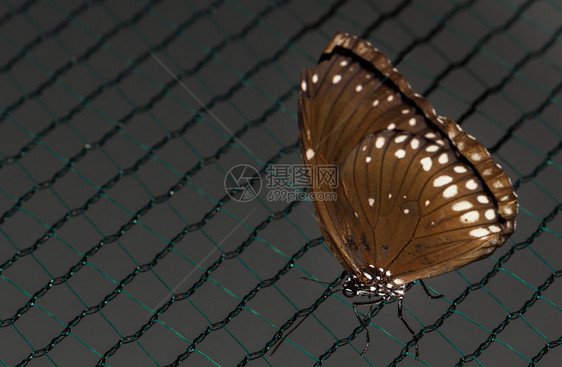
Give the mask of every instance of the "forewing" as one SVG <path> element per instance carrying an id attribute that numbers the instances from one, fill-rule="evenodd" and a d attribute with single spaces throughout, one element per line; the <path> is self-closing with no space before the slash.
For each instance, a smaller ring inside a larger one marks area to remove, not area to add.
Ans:
<path id="1" fill-rule="evenodd" d="M 410 91 L 410 98 L 403 94 L 399 86 L 410 89 L 407 83 L 382 53 L 363 40 L 341 34 L 337 34 L 326 49 L 317 66 L 303 71 L 299 104 L 300 137 L 305 144 L 306 149 L 322 156 L 327 162 L 341 165 L 349 154 L 365 136 L 386 129 L 398 129 L 405 130 L 421 135 L 429 134 L 429 138 L 447 147 L 445 135 L 431 126 L 416 102 L 426 101 Z"/>

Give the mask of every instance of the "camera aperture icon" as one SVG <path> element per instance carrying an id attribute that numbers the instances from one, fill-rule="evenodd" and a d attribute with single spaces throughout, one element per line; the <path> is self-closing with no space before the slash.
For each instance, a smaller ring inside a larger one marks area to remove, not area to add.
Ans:
<path id="1" fill-rule="evenodd" d="M 257 197 L 261 190 L 262 185 L 260 173 L 252 166 L 244 164 L 240 164 L 231 168 L 225 176 L 224 185 L 225 190 L 232 199 L 241 202 L 248 202 Z"/>

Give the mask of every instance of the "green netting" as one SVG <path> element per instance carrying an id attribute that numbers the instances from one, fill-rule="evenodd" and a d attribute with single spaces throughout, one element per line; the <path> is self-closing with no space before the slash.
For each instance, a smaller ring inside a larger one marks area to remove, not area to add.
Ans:
<path id="1" fill-rule="evenodd" d="M 321 0 L 297 1 L 88 1 L 33 0 L 24 2 L 2 1 L 0 24 L 0 364 L 6 366 L 49 366 L 102 365 L 113 366 L 188 365 L 198 366 L 247 365 L 370 365 L 483 366 L 560 365 L 562 354 L 562 291 L 561 172 L 562 4 L 558 1 L 341 1 Z M 366 340 L 352 310 L 350 300 L 332 292 L 344 275 L 320 236 L 311 202 L 268 200 L 266 187 L 252 202 L 234 201 L 225 190 L 225 174 L 234 166 L 246 163 L 260 172 L 251 182 L 264 184 L 271 164 L 298 164 L 296 100 L 301 69 L 312 66 L 333 33 L 339 29 L 369 39 L 395 62 L 416 91 L 428 97 L 440 114 L 453 118 L 485 144 L 511 177 L 521 201 L 516 234 L 491 257 L 427 282 L 429 288 L 445 297 L 431 301 L 416 284 L 405 295 L 405 316 L 419 338 L 420 361 L 414 361 L 414 340 L 396 317 L 396 303 L 378 306 L 367 315 L 372 342 L 364 359 L 360 355 Z M 272 348 L 298 321 L 311 314 L 271 357 Z M 301 277 L 315 278 L 329 284 L 303 281 Z"/>

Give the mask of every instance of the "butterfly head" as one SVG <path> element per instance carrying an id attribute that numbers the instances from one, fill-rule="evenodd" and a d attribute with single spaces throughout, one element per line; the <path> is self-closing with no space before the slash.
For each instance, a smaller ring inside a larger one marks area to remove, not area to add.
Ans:
<path id="1" fill-rule="evenodd" d="M 363 296 L 372 296 L 383 297 L 384 299 L 397 298 L 403 298 L 406 285 L 400 280 L 393 277 L 389 270 L 374 267 L 373 265 L 370 265 L 362 271 L 361 275 L 350 275 L 345 281 L 342 287 L 342 292 L 346 297 Z"/>

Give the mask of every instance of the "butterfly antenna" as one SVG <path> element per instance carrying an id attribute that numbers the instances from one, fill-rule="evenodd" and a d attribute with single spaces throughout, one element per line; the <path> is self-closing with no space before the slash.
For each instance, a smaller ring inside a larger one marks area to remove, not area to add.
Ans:
<path id="1" fill-rule="evenodd" d="M 319 280 L 308 277 L 301 277 L 301 280 L 304 280 L 313 281 L 313 282 L 327 285 L 331 285 L 332 283 L 333 282 L 319 281 Z"/>

